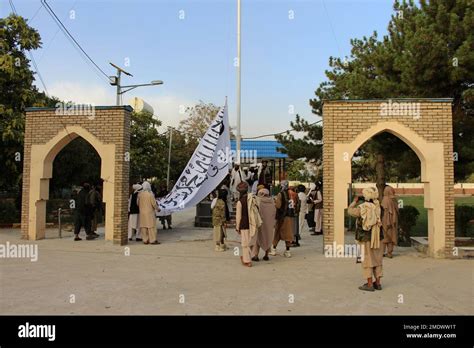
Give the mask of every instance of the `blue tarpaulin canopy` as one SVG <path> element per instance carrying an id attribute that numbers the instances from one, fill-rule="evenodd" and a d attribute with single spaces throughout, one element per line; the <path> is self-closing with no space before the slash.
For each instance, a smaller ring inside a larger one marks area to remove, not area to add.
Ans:
<path id="1" fill-rule="evenodd" d="M 256 151 L 257 159 L 281 159 L 288 158 L 288 155 L 278 151 L 279 148 L 285 148 L 282 144 L 277 141 L 273 140 L 241 140 L 241 151 Z M 236 151 L 236 141 L 231 138 L 231 150 Z"/>

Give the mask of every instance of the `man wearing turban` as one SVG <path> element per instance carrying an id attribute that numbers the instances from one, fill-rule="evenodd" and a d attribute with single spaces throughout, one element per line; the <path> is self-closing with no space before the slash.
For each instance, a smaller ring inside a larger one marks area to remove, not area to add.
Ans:
<path id="1" fill-rule="evenodd" d="M 251 248 L 255 245 L 257 238 L 257 232 L 262 224 L 262 221 L 259 212 L 255 196 L 251 193 L 248 193 L 248 184 L 244 181 L 236 186 L 240 196 L 236 206 L 236 232 L 240 235 L 241 239 L 242 252 L 241 261 L 244 266 L 250 267 L 252 266 L 251 257 Z"/>
<path id="2" fill-rule="evenodd" d="M 258 231 L 257 241 L 253 248 L 252 253 L 253 257 L 252 258 L 253 261 L 259 261 L 258 255 L 261 248 L 265 253 L 263 258 L 264 262 L 269 260 L 268 254 L 269 254 L 273 239 L 274 235 L 275 220 L 275 216 L 276 210 L 275 203 L 273 199 L 270 195 L 269 190 L 263 187 L 258 191 L 257 196 L 257 203 L 259 208 L 259 212 L 262 219 L 262 224 Z"/>
<path id="3" fill-rule="evenodd" d="M 382 290 L 381 281 L 382 273 L 383 249 L 381 242 L 380 230 L 381 222 L 381 210 L 378 198 L 378 189 L 374 187 L 370 187 L 363 190 L 363 195 L 365 202 L 356 206 L 360 197 L 356 196 L 348 208 L 348 214 L 357 218 L 356 227 L 356 239 L 362 247 L 362 263 L 363 275 L 367 282 L 358 288 L 361 290 L 367 291 Z"/>
<path id="4" fill-rule="evenodd" d="M 398 239 L 398 223 L 399 215 L 398 204 L 395 197 L 395 191 L 393 187 L 387 185 L 384 189 L 384 193 L 383 198 L 381 203 L 382 211 L 382 225 L 384 236 L 383 244 L 384 248 L 387 252 L 387 257 L 392 258 L 393 256 L 393 251 L 394 247 L 397 243 Z"/>
<path id="5" fill-rule="evenodd" d="M 142 189 L 142 185 L 138 184 L 135 184 L 131 187 L 133 188 L 133 192 L 130 196 L 128 203 L 129 220 L 128 221 L 128 237 L 129 241 L 132 241 L 133 230 L 135 230 L 136 236 L 136 241 L 142 241 L 141 236 L 139 225 L 139 209 L 137 201 L 138 195 Z"/>
<path id="6" fill-rule="evenodd" d="M 142 185 L 143 190 L 138 194 L 137 202 L 139 209 L 139 222 L 141 230 L 141 234 L 143 239 L 144 244 L 161 244 L 157 241 L 156 218 L 156 212 L 160 211 L 157 204 L 149 182 L 145 181 Z"/>
<path id="7" fill-rule="evenodd" d="M 291 205 L 288 189 L 289 184 L 287 180 L 283 180 L 280 184 L 281 185 L 281 189 L 280 193 L 278 193 L 275 204 L 277 209 L 276 216 L 275 237 L 274 235 L 273 245 L 271 249 L 270 255 L 275 256 L 276 254 L 276 249 L 279 242 L 281 240 L 285 241 L 286 251 L 285 249 L 284 256 L 287 257 L 291 257 L 290 248 L 291 244 L 293 240 L 293 226 L 295 210 Z"/>

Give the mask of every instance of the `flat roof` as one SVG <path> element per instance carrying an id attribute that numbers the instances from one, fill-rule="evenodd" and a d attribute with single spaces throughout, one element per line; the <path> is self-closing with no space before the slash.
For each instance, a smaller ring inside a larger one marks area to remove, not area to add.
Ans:
<path id="1" fill-rule="evenodd" d="M 127 110 L 131 112 L 134 109 L 129 105 L 114 106 L 116 105 L 112 106 L 94 106 L 94 109 L 99 110 L 123 109 Z M 25 109 L 27 112 L 44 111 L 55 110 L 58 108 L 54 107 L 28 107 Z M 84 104 L 76 103 L 78 104 L 73 104 L 78 106 L 86 104 Z M 64 105 L 67 106 L 67 103 Z"/>

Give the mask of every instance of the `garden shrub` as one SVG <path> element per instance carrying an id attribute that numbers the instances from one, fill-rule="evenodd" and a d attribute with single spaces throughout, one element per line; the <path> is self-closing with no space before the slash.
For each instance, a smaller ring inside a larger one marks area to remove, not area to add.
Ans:
<path id="1" fill-rule="evenodd" d="M 411 205 L 407 205 L 400 209 L 399 210 L 399 238 L 398 245 L 403 246 L 411 246 L 411 241 L 410 237 L 411 235 L 411 230 L 416 224 L 418 218 L 420 214 L 417 208 Z"/>

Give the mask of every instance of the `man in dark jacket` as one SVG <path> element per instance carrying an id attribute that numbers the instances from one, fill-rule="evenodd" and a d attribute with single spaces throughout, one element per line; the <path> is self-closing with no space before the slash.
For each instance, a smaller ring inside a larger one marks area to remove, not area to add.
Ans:
<path id="1" fill-rule="evenodd" d="M 88 194 L 88 201 L 91 207 L 91 230 L 93 235 L 100 236 L 96 233 L 97 229 L 97 226 L 101 218 L 102 212 L 102 196 L 100 192 L 101 188 L 100 184 L 94 184 Z"/>
<path id="2" fill-rule="evenodd" d="M 271 170 L 268 166 L 268 162 L 267 160 L 263 160 L 259 171 L 258 172 L 258 183 L 259 185 L 263 185 L 268 189 L 269 189 L 271 184 L 272 184 L 272 174 Z"/>
<path id="3" fill-rule="evenodd" d="M 167 229 L 166 224 L 167 222 L 168 226 L 168 229 L 172 229 L 172 218 L 171 214 L 164 216 L 160 216 L 159 218 L 164 230 L 166 230 Z M 169 193 L 165 185 L 161 185 L 160 190 L 157 195 L 157 199 L 160 199 L 166 197 Z"/>
<path id="4" fill-rule="evenodd" d="M 85 182 L 82 187 L 77 196 L 75 204 L 75 227 L 74 232 L 75 236 L 74 241 L 82 240 L 79 236 L 80 231 L 83 226 L 86 233 L 86 240 L 92 240 L 98 237 L 94 234 L 93 234 L 91 230 L 92 211 L 92 207 L 89 201 L 89 195 L 90 187 L 89 183 Z"/>

